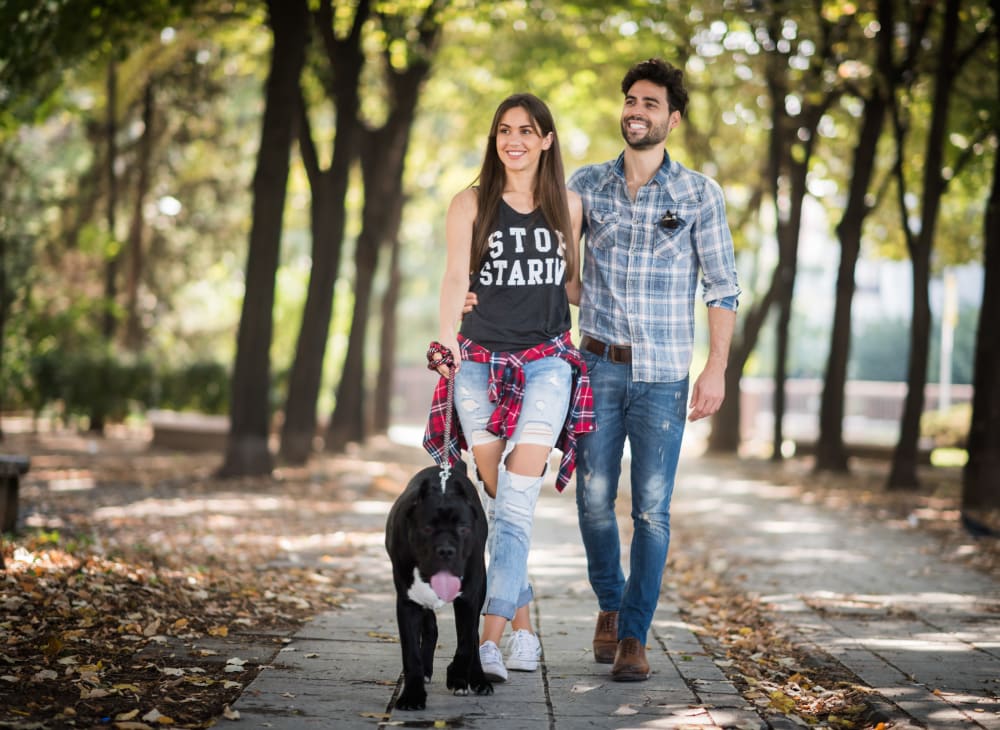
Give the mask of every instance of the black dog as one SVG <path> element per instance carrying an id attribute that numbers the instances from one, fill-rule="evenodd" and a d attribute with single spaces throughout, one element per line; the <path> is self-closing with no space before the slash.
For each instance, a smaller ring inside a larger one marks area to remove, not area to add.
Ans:
<path id="1" fill-rule="evenodd" d="M 481 695 L 492 694 L 493 687 L 483 674 L 479 656 L 479 617 L 485 599 L 486 577 L 484 554 L 487 532 L 486 518 L 477 490 L 469 479 L 463 462 L 459 462 L 452 470 L 442 492 L 439 468 L 431 466 L 417 473 L 392 507 L 387 519 L 385 545 L 392 563 L 404 674 L 404 688 L 394 706 L 401 710 L 420 710 L 426 707 L 425 682 L 430 681 L 438 632 L 434 610 L 453 601 L 458 647 L 447 670 L 447 687 L 457 695 L 467 695 L 470 689 Z"/>

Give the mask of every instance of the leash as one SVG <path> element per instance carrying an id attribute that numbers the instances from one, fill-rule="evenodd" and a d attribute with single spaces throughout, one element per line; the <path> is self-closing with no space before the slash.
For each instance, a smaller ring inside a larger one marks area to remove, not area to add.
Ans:
<path id="1" fill-rule="evenodd" d="M 453 368 L 449 365 L 449 375 L 447 379 L 447 396 L 446 405 L 444 449 L 445 457 L 444 462 L 440 469 L 441 491 L 445 494 L 447 481 L 450 475 L 451 469 L 450 461 L 451 433 L 454 397 L 454 382 L 455 378 Z"/>
<path id="2" fill-rule="evenodd" d="M 427 352 L 428 368 L 435 371 L 443 364 L 450 370 L 447 379 L 447 390 L 444 432 L 444 459 L 439 471 L 442 493 L 446 492 L 446 484 L 451 472 L 450 458 L 452 421 L 453 417 L 454 403 L 455 362 L 450 349 L 435 341 L 430 344 Z M 434 359 L 435 354 L 439 355 L 439 359 Z"/>

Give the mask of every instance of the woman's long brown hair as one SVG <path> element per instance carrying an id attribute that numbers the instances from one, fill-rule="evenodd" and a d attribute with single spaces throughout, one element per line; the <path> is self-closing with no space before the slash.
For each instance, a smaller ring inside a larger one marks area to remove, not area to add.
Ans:
<path id="1" fill-rule="evenodd" d="M 563 235 L 564 243 L 564 256 L 566 263 L 566 280 L 576 276 L 578 252 L 573 238 L 561 152 L 553 118 L 546 104 L 532 94 L 522 93 L 510 96 L 501 103 L 495 112 L 478 181 L 479 185 L 477 214 L 473 229 L 470 263 L 470 275 L 477 272 L 486 253 L 489 229 L 497 219 L 505 185 L 505 168 L 497 153 L 496 142 L 500 120 L 507 111 L 515 106 L 526 109 L 540 137 L 552 133 L 552 143 L 547 150 L 542 150 L 534 183 L 533 198 L 548 224 Z"/>

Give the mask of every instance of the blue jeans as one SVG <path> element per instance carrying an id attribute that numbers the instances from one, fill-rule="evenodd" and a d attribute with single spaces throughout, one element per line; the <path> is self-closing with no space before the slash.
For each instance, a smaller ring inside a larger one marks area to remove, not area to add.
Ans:
<path id="1" fill-rule="evenodd" d="M 619 640 L 633 636 L 644 643 L 656 608 L 669 545 L 671 500 L 687 413 L 688 379 L 670 383 L 632 382 L 630 365 L 613 363 L 601 356 L 584 352 L 594 394 L 596 431 L 582 437 L 579 442 L 576 497 L 581 532 L 587 555 L 589 579 L 602 611 L 618 611 Z M 621 564 L 620 536 L 614 510 L 626 436 L 631 449 L 631 483 L 633 534 L 630 552 L 629 576 L 626 581 Z"/>
<path id="2" fill-rule="evenodd" d="M 535 509 L 544 475 L 522 475 L 509 472 L 503 462 L 519 442 L 553 447 L 565 422 L 572 385 L 572 372 L 569 364 L 559 357 L 548 357 L 524 365 L 525 385 L 522 408 L 514 434 L 506 443 L 500 462 L 495 501 L 484 495 L 489 522 L 487 592 L 484 613 L 512 619 L 517 609 L 531 601 L 533 594 L 527 578 L 527 562 Z M 496 406 L 488 397 L 489 364 L 463 361 L 456 377 L 455 404 L 463 433 L 470 449 L 499 439 L 485 430 L 488 420 Z"/>

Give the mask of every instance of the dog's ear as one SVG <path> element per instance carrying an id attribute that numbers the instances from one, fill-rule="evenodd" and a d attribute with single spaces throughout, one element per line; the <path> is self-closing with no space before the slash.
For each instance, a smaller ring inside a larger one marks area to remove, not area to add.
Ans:
<path id="1" fill-rule="evenodd" d="M 452 470 L 458 472 L 464 476 L 468 476 L 468 471 L 466 462 L 460 459 L 452 466 Z"/>
<path id="2" fill-rule="evenodd" d="M 413 504 L 414 507 L 429 498 L 433 494 L 432 490 L 440 490 L 440 482 L 439 473 L 436 471 L 427 470 L 420 479 L 419 484 Z"/>

